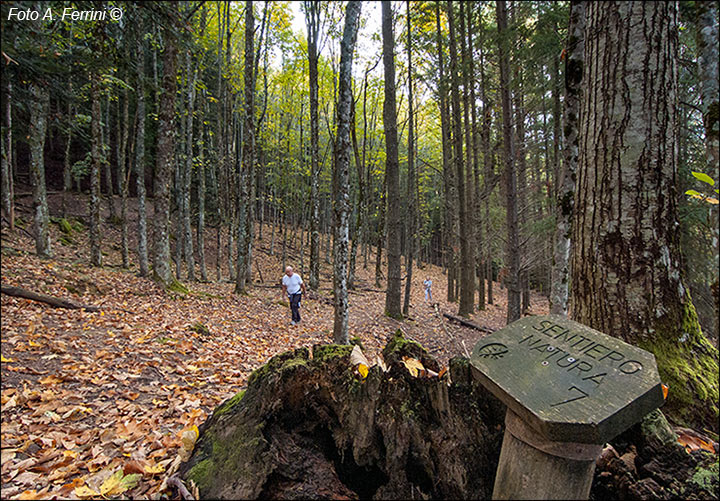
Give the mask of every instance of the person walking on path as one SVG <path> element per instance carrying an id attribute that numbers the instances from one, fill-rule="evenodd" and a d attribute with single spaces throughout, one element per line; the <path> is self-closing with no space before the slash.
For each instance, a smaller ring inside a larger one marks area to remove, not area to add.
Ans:
<path id="1" fill-rule="evenodd" d="M 425 296 L 425 302 L 430 301 L 428 302 L 432 303 L 432 293 L 431 289 L 432 285 L 432 281 L 428 275 L 423 283 Z"/>
<path id="2" fill-rule="evenodd" d="M 287 294 L 290 303 L 292 319 L 291 326 L 300 323 L 301 319 L 299 310 L 301 298 L 303 293 L 306 293 L 306 287 L 300 275 L 294 272 L 292 267 L 288 266 L 282 279 L 283 292 Z"/>

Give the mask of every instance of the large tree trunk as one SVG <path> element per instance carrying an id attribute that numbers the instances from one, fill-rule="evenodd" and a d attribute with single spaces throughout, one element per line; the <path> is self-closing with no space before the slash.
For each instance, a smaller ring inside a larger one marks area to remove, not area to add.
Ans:
<path id="1" fill-rule="evenodd" d="M 170 264 L 170 240 L 169 235 L 170 213 L 170 186 L 172 169 L 175 164 L 175 101 L 177 84 L 176 79 L 176 41 L 169 29 L 164 32 L 165 49 L 163 55 L 162 93 L 160 99 L 158 117 L 159 121 L 154 188 L 154 238 L 153 269 L 154 279 L 166 287 L 172 284 L 173 280 Z M 173 10 L 177 9 L 177 4 L 173 1 Z"/>
<path id="2" fill-rule="evenodd" d="M 571 233 L 575 184 L 579 150 L 578 128 L 580 119 L 580 102 L 582 95 L 582 87 L 585 35 L 585 10 L 586 2 L 581 0 L 573 0 L 570 5 L 569 35 L 566 49 L 565 86 L 565 124 L 564 128 L 565 146 L 564 151 L 565 157 L 564 168 L 556 179 L 557 190 L 556 205 L 556 223 L 550 297 L 550 313 L 567 315 L 568 305 L 569 262 L 571 243 Z M 554 120 L 559 121 L 557 115 Z"/>
<path id="3" fill-rule="evenodd" d="M 49 214 L 47 198 L 45 174 L 44 151 L 46 136 L 49 99 L 49 88 L 44 84 L 33 82 L 30 86 L 30 112 L 29 135 L 31 181 L 33 189 L 33 215 L 36 253 L 42 257 L 50 257 L 52 253 L 49 231 Z"/>
<path id="4" fill-rule="evenodd" d="M 388 261 L 387 286 L 385 308 L 386 315 L 398 319 L 402 318 L 401 305 L 401 247 L 400 243 L 402 223 L 401 216 L 397 127 L 393 24 L 391 4 L 389 0 L 383 0 L 382 5 L 382 27 L 385 99 L 383 106 L 383 112 L 386 147 L 387 225 L 387 249 Z"/>
<path id="5" fill-rule="evenodd" d="M 519 280 L 519 243 L 516 175 L 514 163 L 514 145 L 513 128 L 511 120 L 512 114 L 510 96 L 507 14 L 507 8 L 505 0 L 498 0 L 496 7 L 499 38 L 500 85 L 503 122 L 503 137 L 505 162 L 506 204 L 507 244 L 507 266 L 508 270 L 507 285 L 508 304 L 507 313 L 507 322 L 510 323 L 521 318 L 521 294 Z"/>
<path id="6" fill-rule="evenodd" d="M 135 156 L 136 184 L 138 203 L 138 225 L 137 229 L 138 257 L 140 272 L 140 276 L 145 277 L 149 276 L 149 264 L 147 234 L 146 201 L 145 176 L 145 92 L 144 84 L 145 56 L 145 42 L 139 35 L 137 42 L 138 47 L 137 80 L 136 86 L 137 98 L 137 124 L 135 144 Z"/>
<path id="7" fill-rule="evenodd" d="M 334 206 L 335 222 L 333 287 L 334 291 L 334 320 L 333 339 L 336 344 L 348 344 L 348 303 L 347 280 L 349 232 L 349 199 L 351 140 L 350 135 L 352 96 L 352 59 L 358 28 L 361 5 L 361 1 L 350 1 L 346 7 L 345 23 L 341 47 L 336 141 L 334 183 Z"/>
<path id="8" fill-rule="evenodd" d="M 410 1 L 407 0 L 407 46 L 408 68 L 408 150 L 407 199 L 406 266 L 406 272 L 405 293 L 403 307 L 403 316 L 409 316 L 410 297 L 413 272 L 413 262 L 415 251 L 417 219 L 415 200 L 416 187 L 415 166 L 415 148 L 413 104 L 411 41 Z"/>
<path id="9" fill-rule="evenodd" d="M 463 137 L 462 122 L 463 112 L 460 105 L 460 81 L 454 21 L 455 16 L 452 2 L 448 2 L 447 10 L 449 29 L 450 68 L 452 84 L 451 93 L 453 124 L 453 155 L 456 177 L 458 200 L 460 251 L 460 294 L 459 315 L 468 317 L 472 314 L 474 306 L 474 265 L 470 237 L 471 230 L 468 219 L 467 181 L 465 177 L 463 154 Z"/>
<path id="10" fill-rule="evenodd" d="M 677 36 L 677 4 L 672 2 L 640 3 L 631 2 L 613 3 L 587 4 L 587 33 L 596 34 L 586 38 L 585 55 L 586 90 L 581 101 L 580 151 L 575 199 L 572 281 L 573 316 L 576 320 L 654 352 L 662 380 L 671 388 L 664 409 L 673 419 L 718 431 L 718 351 L 708 343 L 701 331 L 693 304 L 683 282 L 679 245 L 679 225 L 677 219 Z"/>
<path id="11" fill-rule="evenodd" d="M 102 162 L 101 155 L 101 149 L 103 145 L 102 137 L 101 110 L 99 79 L 99 75 L 91 75 L 91 99 L 92 103 L 91 124 L 91 162 L 90 185 L 90 226 L 89 230 L 90 238 L 91 264 L 94 266 L 101 266 L 102 262 L 101 243 L 100 244 L 101 208 L 100 171 Z"/>

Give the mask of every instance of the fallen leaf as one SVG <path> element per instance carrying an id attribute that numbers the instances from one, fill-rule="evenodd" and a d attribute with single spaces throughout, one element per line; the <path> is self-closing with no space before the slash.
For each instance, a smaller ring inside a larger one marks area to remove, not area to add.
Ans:
<path id="1" fill-rule="evenodd" d="M 664 399 L 667 399 L 668 394 L 669 390 L 669 386 L 665 385 L 666 384 L 661 383 L 662 391 Z"/>
<path id="2" fill-rule="evenodd" d="M 75 496 L 82 498 L 87 497 L 93 497 L 100 496 L 100 493 L 93 490 L 88 487 L 83 485 L 79 487 L 75 487 L 74 492 Z"/>
<path id="3" fill-rule="evenodd" d="M 362 377 L 363 379 L 367 377 L 368 373 L 368 368 L 366 364 L 360 363 L 358 366 L 358 371 Z"/>
<path id="4" fill-rule="evenodd" d="M 403 364 L 405 365 L 409 372 L 413 377 L 417 377 L 420 375 L 425 373 L 425 368 L 419 360 L 405 356 L 403 358 Z"/>
<path id="5" fill-rule="evenodd" d="M 11 362 L 15 362 L 15 360 L 11 358 L 7 358 L 1 355 L 0 356 L 0 362 L 7 363 Z"/>

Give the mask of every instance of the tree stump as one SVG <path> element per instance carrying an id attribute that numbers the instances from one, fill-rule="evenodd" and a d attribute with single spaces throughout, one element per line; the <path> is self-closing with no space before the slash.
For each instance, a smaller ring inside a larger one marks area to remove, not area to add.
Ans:
<path id="1" fill-rule="evenodd" d="M 200 428 L 200 435 L 190 460 L 181 466 L 180 474 L 187 484 L 196 483 L 202 498 L 313 498 L 317 499 L 398 498 L 487 498 L 491 495 L 500 448 L 505 407 L 481 387 L 472 382 L 468 360 L 464 358 L 451 359 L 449 377 L 413 377 L 403 363 L 403 357 L 416 358 L 430 371 L 440 372 L 438 364 L 419 344 L 406 340 L 399 330 L 389 341 L 383 352 L 387 373 L 378 364 L 370 368 L 366 378 L 362 378 L 350 364 L 351 345 L 315 345 L 312 350 L 302 348 L 276 356 L 250 376 L 247 389 L 220 405 Z"/>

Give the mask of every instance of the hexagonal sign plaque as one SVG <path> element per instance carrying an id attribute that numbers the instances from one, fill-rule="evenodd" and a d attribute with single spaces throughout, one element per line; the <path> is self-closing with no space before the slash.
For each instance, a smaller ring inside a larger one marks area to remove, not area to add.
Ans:
<path id="1" fill-rule="evenodd" d="M 603 444 L 635 423 L 664 402 L 660 378 L 653 354 L 561 316 L 548 315 L 525 317 L 482 339 L 476 344 L 471 357 L 474 377 L 517 414 L 543 437 L 552 441 Z"/>

